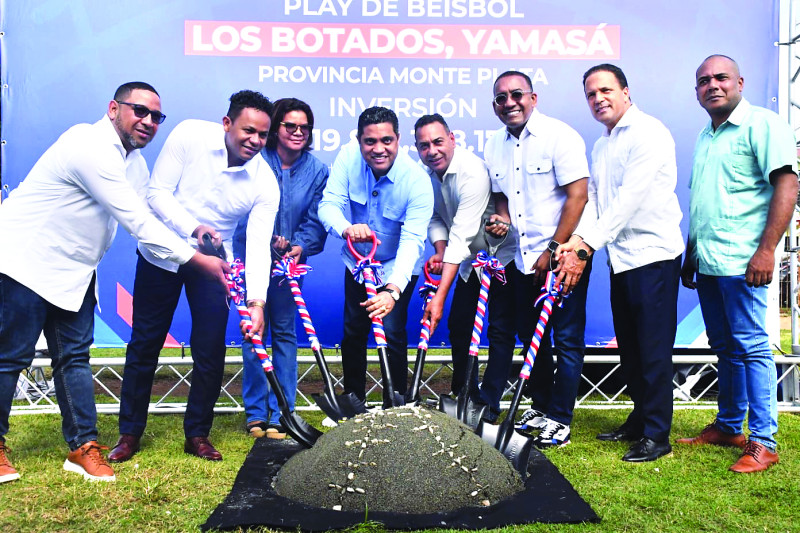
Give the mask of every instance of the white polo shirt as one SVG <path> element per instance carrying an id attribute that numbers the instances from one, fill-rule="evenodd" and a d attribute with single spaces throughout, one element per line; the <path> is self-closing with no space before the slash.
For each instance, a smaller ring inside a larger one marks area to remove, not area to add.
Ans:
<path id="1" fill-rule="evenodd" d="M 521 272 L 528 273 L 554 235 L 560 219 L 562 209 L 567 197 L 564 186 L 590 175 L 585 152 L 585 143 L 578 133 L 564 122 L 547 116 L 534 109 L 518 139 L 502 128 L 489 138 L 483 153 L 489 169 L 493 192 L 503 192 L 508 199 L 509 214 L 518 245 L 515 262 Z"/>
<path id="2" fill-rule="evenodd" d="M 190 245 L 196 247 L 198 240 L 190 235 L 201 224 L 212 227 L 220 233 L 229 258 L 232 258 L 232 237 L 240 219 L 249 213 L 246 247 L 247 262 L 245 271 L 248 297 L 265 300 L 270 277 L 270 246 L 275 218 L 279 206 L 280 192 L 275 175 L 260 153 L 241 166 L 228 167 L 227 151 L 224 139 L 225 133 L 222 124 L 199 120 L 185 120 L 177 125 L 169 135 L 154 166 L 147 197 L 152 209 L 167 226 L 172 229 Z M 140 252 L 147 261 L 165 270 L 177 271 L 177 266 L 153 255 L 140 246 Z"/>

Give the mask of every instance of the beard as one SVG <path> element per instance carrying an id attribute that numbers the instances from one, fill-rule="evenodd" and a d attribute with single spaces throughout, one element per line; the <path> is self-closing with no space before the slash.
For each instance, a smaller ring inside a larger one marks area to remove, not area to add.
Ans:
<path id="1" fill-rule="evenodd" d="M 143 141 L 138 139 L 130 132 L 125 131 L 122 124 L 121 115 L 118 114 L 114 120 L 115 128 L 120 136 L 123 143 L 130 145 L 133 149 L 137 149 L 142 148 L 148 144 L 150 139 Z"/>

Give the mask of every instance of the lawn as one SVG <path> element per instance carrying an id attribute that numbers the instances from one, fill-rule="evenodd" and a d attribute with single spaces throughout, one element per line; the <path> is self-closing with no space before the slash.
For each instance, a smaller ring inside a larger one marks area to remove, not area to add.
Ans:
<path id="1" fill-rule="evenodd" d="M 55 415 L 13 416 L 7 444 L 13 449 L 11 458 L 23 478 L 0 486 L 0 531 L 32 532 L 103 531 L 196 531 L 230 489 L 237 472 L 253 442 L 244 432 L 244 414 L 216 416 L 211 438 L 225 458 L 221 463 L 208 462 L 183 454 L 182 417 L 177 415 L 151 416 L 140 453 L 132 461 L 116 466 L 117 483 L 89 483 L 61 469 L 67 450 L 60 433 L 60 418 Z M 519 526 L 514 532 L 561 531 L 565 532 L 730 531 L 800 531 L 796 517 L 800 504 L 798 477 L 800 470 L 800 415 L 780 414 L 779 450 L 782 462 L 763 474 L 739 475 L 726 471 L 738 456 L 734 450 L 711 447 L 675 447 L 673 455 L 647 464 L 631 464 L 620 461 L 626 445 L 598 442 L 593 435 L 622 423 L 626 410 L 577 409 L 572 429 L 572 444 L 562 449 L 548 450 L 546 454 L 603 519 L 600 524 Z M 673 437 L 696 434 L 713 416 L 712 410 L 680 410 L 675 413 Z M 100 415 L 101 443 L 111 445 L 116 440 L 117 416 Z M 303 412 L 304 417 L 319 428 L 321 413 Z"/>

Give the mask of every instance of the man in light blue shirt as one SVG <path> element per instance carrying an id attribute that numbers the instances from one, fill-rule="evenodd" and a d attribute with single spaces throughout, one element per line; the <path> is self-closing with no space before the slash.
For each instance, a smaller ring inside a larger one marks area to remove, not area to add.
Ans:
<path id="1" fill-rule="evenodd" d="M 752 105 L 742 98 L 743 81 L 737 63 L 727 56 L 712 55 L 703 62 L 696 72 L 696 91 L 698 101 L 712 119 L 697 138 L 691 182 L 690 229 L 686 256 L 681 275 L 684 286 L 697 289 L 710 346 L 718 355 L 718 416 L 697 437 L 677 440 L 682 444 L 709 444 L 742 448 L 742 455 L 729 470 L 741 473 L 761 471 L 778 462 L 774 435 L 778 430 L 776 369 L 766 330 L 767 286 L 772 280 L 775 251 L 791 219 L 798 192 L 795 137 L 789 125 L 773 112 Z M 745 414 L 748 418 L 749 438 L 742 433 Z"/>
<path id="2" fill-rule="evenodd" d="M 326 230 L 335 237 L 352 240 L 360 254 L 366 255 L 370 251 L 373 233 L 379 242 L 375 257 L 383 266 L 385 283 L 374 298 L 367 299 L 364 286 L 354 280 L 351 270 L 357 263 L 345 244 L 342 248 L 342 258 L 346 266 L 345 275 L 344 329 L 342 343 L 343 382 L 345 393 L 354 393 L 360 400 L 365 398 L 366 348 L 372 317 L 382 317 L 387 338 L 390 374 L 397 393 L 405 394 L 408 368 L 406 323 L 408 304 L 421 269 L 427 229 L 433 210 L 433 192 L 427 173 L 407 154 L 399 149 L 398 121 L 394 112 L 382 106 L 365 109 L 358 119 L 357 140 L 344 146 L 334 162 L 319 208 L 319 217 Z"/>

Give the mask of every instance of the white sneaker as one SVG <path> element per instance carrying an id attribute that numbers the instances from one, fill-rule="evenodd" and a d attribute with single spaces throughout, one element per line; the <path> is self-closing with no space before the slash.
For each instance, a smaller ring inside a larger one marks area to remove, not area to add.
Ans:
<path id="1" fill-rule="evenodd" d="M 336 427 L 338 426 L 337 422 L 330 418 L 331 417 L 327 417 L 323 419 L 321 423 L 323 427 L 331 428 Z"/>
<path id="2" fill-rule="evenodd" d="M 533 445 L 539 448 L 544 448 L 556 446 L 562 447 L 570 443 L 570 426 L 559 423 L 549 419 L 545 419 L 546 423 L 540 434 L 533 439 Z"/>
<path id="3" fill-rule="evenodd" d="M 535 430 L 539 430 L 544 428 L 547 420 L 543 412 L 531 408 L 526 410 L 515 427 L 518 430 L 525 432 L 529 432 Z"/>

